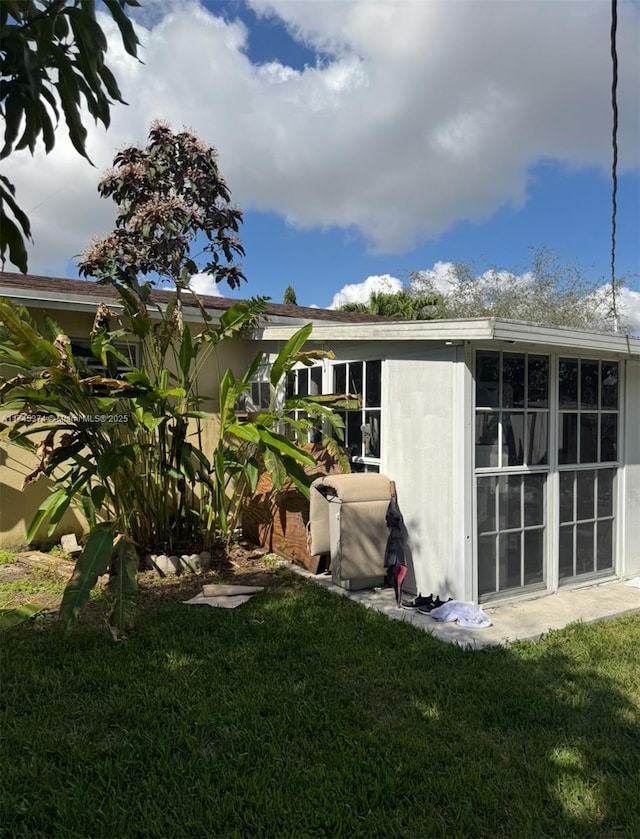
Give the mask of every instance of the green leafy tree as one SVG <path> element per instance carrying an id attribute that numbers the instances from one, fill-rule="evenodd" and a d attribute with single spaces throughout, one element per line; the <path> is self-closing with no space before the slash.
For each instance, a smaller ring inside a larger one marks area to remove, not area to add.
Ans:
<path id="1" fill-rule="evenodd" d="M 415 294 L 408 290 L 404 289 L 396 293 L 384 292 L 374 292 L 367 304 L 359 303 L 348 303 L 341 306 L 340 310 L 411 320 L 421 320 L 433 318 L 439 299 L 438 293 L 434 290 L 425 294 Z"/>
<path id="2" fill-rule="evenodd" d="M 62 110 L 72 144 L 78 153 L 88 159 L 86 148 L 87 133 L 82 120 L 81 107 L 83 101 L 91 117 L 108 127 L 112 102 L 124 102 L 116 80 L 105 61 L 107 50 L 106 37 L 96 18 L 96 3 L 83 0 L 2 0 L 0 8 L 0 111 L 5 121 L 4 144 L 0 153 L 0 159 L 8 157 L 13 151 L 28 148 L 33 153 L 40 138 L 48 154 L 54 148 L 56 127 Z M 4 266 L 7 252 L 10 262 L 26 274 L 27 268 L 26 238 L 31 239 L 30 220 L 17 201 L 15 187 L 6 176 L 0 174 L 0 257 Z M 139 6 L 138 0 L 103 0 L 104 9 L 115 21 L 127 52 L 136 58 L 139 42 L 127 13 L 127 7 Z"/>
<path id="3" fill-rule="evenodd" d="M 543 325 L 552 325 L 603 331 L 629 331 L 629 323 L 614 315 L 612 288 L 603 281 L 591 281 L 580 267 L 561 263 L 558 254 L 550 249 L 543 248 L 534 251 L 529 269 L 519 273 L 495 269 L 477 275 L 470 263 L 455 263 L 450 266 L 446 289 L 442 289 L 441 277 L 437 286 L 431 271 L 409 272 L 410 282 L 397 293 L 373 293 L 368 303 L 350 303 L 342 306 L 341 310 L 413 320 L 494 317 L 525 321 Z M 628 278 L 618 279 L 616 286 L 618 293 Z"/>
<path id="4" fill-rule="evenodd" d="M 39 463 L 25 482 L 52 477 L 55 488 L 36 513 L 27 535 L 30 541 L 46 520 L 51 534 L 72 502 L 81 504 L 91 530 L 61 604 L 61 620 L 71 628 L 98 578 L 109 569 L 114 602 L 110 620 L 115 637 L 121 637 L 130 623 L 138 555 L 148 551 L 191 552 L 231 534 L 245 495 L 255 489 L 261 462 L 270 470 L 276 488 L 288 478 L 303 492 L 309 492 L 304 466 L 314 466 L 314 457 L 301 446 L 305 431 L 327 423 L 341 433 L 342 423 L 324 397 L 273 404 L 257 416 L 245 417 L 238 408 L 264 358 L 261 351 L 241 378 L 228 370 L 220 375 L 218 415 L 204 410 L 204 397 L 198 393 L 199 375 L 213 354 L 213 368 L 222 368 L 216 356 L 221 345 L 256 325 L 267 307 L 261 298 L 236 303 L 215 322 L 188 285 L 189 275 L 203 269 L 190 254 L 197 237 L 205 267 L 216 279 L 237 287 L 243 275 L 232 257 L 244 253 L 236 235 L 242 214 L 230 205 L 228 190 L 216 167 L 215 152 L 187 131 L 175 135 L 165 124 L 153 124 L 147 147 L 122 150 L 98 188 L 115 199 L 119 209 L 115 231 L 88 247 L 80 262 L 80 270 L 115 288 L 123 313 L 112 313 L 104 303 L 98 307 L 90 338 L 94 364 L 74 355 L 69 338 L 49 316 L 39 326 L 26 309 L 0 300 L 0 363 L 14 369 L 15 375 L 0 383 L 0 401 L 9 410 L 31 414 L 41 411 L 65 416 L 63 423 L 30 425 L 25 418 L 0 426 L 0 437 L 36 452 Z M 300 329 L 284 347 L 271 369 L 270 379 L 274 394 L 282 392 L 281 382 L 290 366 L 329 354 L 302 352 L 311 326 Z M 153 285 L 157 280 L 171 280 L 176 290 L 165 308 L 154 302 Z M 183 303 L 185 296 L 201 315 L 202 325 L 193 331 L 184 322 Z M 203 444 L 205 423 L 217 430 L 217 439 L 207 450 Z M 296 422 L 287 415 L 294 408 L 305 411 L 306 420 Z M 138 363 L 125 348 L 135 342 L 141 350 Z"/>
<path id="5" fill-rule="evenodd" d="M 525 321 L 543 325 L 550 325 L 615 332 L 616 326 L 613 314 L 612 289 L 602 281 L 591 281 L 579 266 L 561 263 L 558 253 L 550 249 L 543 248 L 533 251 L 531 266 L 521 273 L 492 269 L 478 276 L 471 265 L 462 263 L 452 265 L 448 279 L 448 290 L 437 292 L 431 272 L 411 272 L 410 294 L 433 297 L 435 318 L 497 317 Z M 624 285 L 625 279 L 621 277 L 616 285 L 618 289 Z M 628 324 L 621 323 L 622 330 L 628 329 Z"/>
<path id="6" fill-rule="evenodd" d="M 283 303 L 289 305 L 297 306 L 297 300 L 296 293 L 292 285 L 288 285 L 284 292 Z"/>

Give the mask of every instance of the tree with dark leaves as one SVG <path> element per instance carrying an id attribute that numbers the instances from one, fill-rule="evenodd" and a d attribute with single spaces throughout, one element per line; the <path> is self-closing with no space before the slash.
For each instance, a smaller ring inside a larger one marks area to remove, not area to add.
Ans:
<path id="1" fill-rule="evenodd" d="M 55 133 L 61 110 L 64 115 L 70 139 L 77 152 L 89 161 L 86 146 L 87 132 L 82 120 L 81 107 L 85 106 L 91 117 L 108 127 L 110 123 L 110 108 L 115 101 L 125 104 L 115 77 L 105 62 L 108 41 L 96 18 L 96 3 L 84 0 L 3 0 L 0 4 L 0 113 L 5 121 L 4 144 L 0 153 L 0 159 L 7 158 L 12 152 L 27 148 L 34 153 L 38 141 L 42 140 L 47 154 L 55 147 Z M 0 175 L 0 257 L 3 267 L 8 254 L 9 261 L 25 274 L 28 266 L 25 238 L 31 239 L 31 226 L 27 215 L 17 201 L 15 187 L 6 176 Z M 112 16 L 128 54 L 136 58 L 139 42 L 132 24 L 127 15 L 127 7 L 140 6 L 138 0 L 103 0 L 104 11 Z"/>
<path id="2" fill-rule="evenodd" d="M 297 298 L 296 293 L 292 285 L 288 285 L 284 292 L 283 303 L 287 305 L 297 305 Z"/>
<path id="3" fill-rule="evenodd" d="M 217 282 L 226 281 L 232 289 L 239 287 L 244 277 L 234 258 L 245 253 L 237 235 L 243 214 L 230 203 L 230 193 L 217 165 L 217 152 L 188 130 L 175 134 L 165 122 L 155 121 L 149 130 L 149 142 L 145 148 L 134 146 L 123 149 L 115 157 L 114 166 L 99 183 L 98 190 L 103 197 L 111 197 L 119 208 L 115 228 L 106 238 L 95 241 L 82 255 L 79 266 L 82 275 L 137 289 L 138 275 L 147 276 L 152 284 L 156 279 L 168 280 L 180 290 L 187 289 L 193 273 L 210 273 Z M 203 245 L 195 257 L 191 252 L 196 240 Z M 199 255 L 204 255 L 204 261 L 196 262 Z"/>

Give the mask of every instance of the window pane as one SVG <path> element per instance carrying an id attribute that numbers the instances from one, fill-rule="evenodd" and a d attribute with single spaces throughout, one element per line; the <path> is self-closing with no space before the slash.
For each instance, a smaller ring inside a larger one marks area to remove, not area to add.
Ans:
<path id="1" fill-rule="evenodd" d="M 496 536 L 481 536 L 478 540 L 478 588 L 480 596 L 484 594 L 491 593 L 496 591 Z"/>
<path id="2" fill-rule="evenodd" d="M 310 368 L 310 395 L 316 396 L 322 394 L 322 368 L 318 366 Z"/>
<path id="3" fill-rule="evenodd" d="M 308 395 L 309 391 L 308 384 L 308 369 L 302 370 L 297 371 L 298 376 L 297 383 L 297 394 L 300 396 L 304 396 Z"/>
<path id="4" fill-rule="evenodd" d="M 572 522 L 574 519 L 574 472 L 560 472 L 560 522 Z"/>
<path id="5" fill-rule="evenodd" d="M 573 576 L 573 525 L 560 527 L 559 552 L 559 574 L 561 580 Z"/>
<path id="6" fill-rule="evenodd" d="M 363 362 L 353 362 L 349 364 L 349 393 L 362 395 L 363 391 Z"/>
<path id="7" fill-rule="evenodd" d="M 530 355 L 528 358 L 528 407 L 543 408 L 548 407 L 549 361 L 547 356 L 536 356 Z"/>
<path id="8" fill-rule="evenodd" d="M 498 478 L 499 488 L 499 521 L 501 530 L 518 528 L 521 527 L 521 493 L 522 475 L 506 475 Z"/>
<path id="9" fill-rule="evenodd" d="M 561 409 L 577 409 L 578 375 L 578 361 L 567 359 L 561 359 L 559 365 L 559 404 Z"/>
<path id="10" fill-rule="evenodd" d="M 381 407 L 381 361 L 370 361 L 366 363 L 366 407 Z"/>
<path id="11" fill-rule="evenodd" d="M 544 524 L 544 475 L 530 475 L 524 477 L 524 526 L 526 527 Z"/>
<path id="12" fill-rule="evenodd" d="M 344 364 L 334 365 L 334 393 L 339 394 L 343 394 L 347 393 L 346 374 L 346 365 Z"/>
<path id="13" fill-rule="evenodd" d="M 365 456 L 380 457 L 380 412 L 367 411 L 365 415 L 365 427 L 363 431 L 363 439 Z"/>
<path id="14" fill-rule="evenodd" d="M 598 390 L 599 378 L 598 371 L 599 365 L 597 361 L 583 361 L 581 363 L 581 377 L 580 404 L 583 409 L 594 408 L 598 408 Z"/>
<path id="15" fill-rule="evenodd" d="M 264 409 L 268 409 L 271 397 L 271 387 L 269 382 L 252 382 L 251 387 L 251 401 L 253 410 Z"/>
<path id="16" fill-rule="evenodd" d="M 499 407 L 499 368 L 500 358 L 498 352 L 478 352 L 476 358 L 476 407 Z"/>
<path id="17" fill-rule="evenodd" d="M 593 470 L 576 472 L 577 516 L 577 520 L 593 519 L 595 511 L 595 491 L 594 482 L 595 474 Z"/>
<path id="18" fill-rule="evenodd" d="M 539 465 L 548 463 L 548 414 L 545 412 L 527 413 L 527 459 L 526 461 L 528 465 Z"/>
<path id="19" fill-rule="evenodd" d="M 506 462 L 502 462 L 502 466 L 515 466 L 524 464 L 524 448 L 525 444 L 524 435 L 525 416 L 524 413 L 503 413 L 503 458 L 506 453 Z"/>
<path id="20" fill-rule="evenodd" d="M 295 393 L 296 372 L 291 370 L 287 372 L 286 377 L 286 398 L 291 398 Z"/>
<path id="21" fill-rule="evenodd" d="M 543 582 L 543 536 L 544 532 L 541 528 L 524 532 L 524 585 Z"/>
<path id="22" fill-rule="evenodd" d="M 618 405 L 618 364 L 614 362 L 602 362 L 601 404 L 602 409 L 617 409 Z"/>
<path id="23" fill-rule="evenodd" d="M 357 411 L 351 411 L 347 413 L 347 434 L 348 446 L 352 456 L 362 456 L 362 428 L 361 430 L 362 420 L 361 413 Z"/>
<path id="24" fill-rule="evenodd" d="M 476 413 L 476 467 L 498 467 L 498 414 Z"/>
<path id="25" fill-rule="evenodd" d="M 577 413 L 560 414 L 559 431 L 559 441 L 558 460 L 560 464 L 573 464 L 577 463 Z"/>
<path id="26" fill-rule="evenodd" d="M 613 567 L 613 522 L 609 520 L 597 522 L 597 545 L 596 568 L 598 570 L 608 569 Z"/>
<path id="27" fill-rule="evenodd" d="M 597 513 L 598 517 L 613 516 L 613 470 L 608 469 L 597 471 Z"/>
<path id="28" fill-rule="evenodd" d="M 594 413 L 580 414 L 580 463 L 594 463 L 598 461 L 598 415 Z"/>
<path id="29" fill-rule="evenodd" d="M 499 534 L 499 590 L 521 586 L 521 533 Z"/>
<path id="30" fill-rule="evenodd" d="M 525 398 L 525 359 L 523 354 L 517 354 L 503 353 L 503 379 L 502 383 L 503 399 L 503 407 L 520 407 L 524 408 Z"/>
<path id="31" fill-rule="evenodd" d="M 478 532 L 484 533 L 496 530 L 496 476 L 489 477 L 480 477 L 477 481 L 477 510 Z"/>
<path id="32" fill-rule="evenodd" d="M 576 526 L 576 574 L 591 573 L 594 569 L 594 525 L 592 521 L 588 523 L 581 523 Z"/>
<path id="33" fill-rule="evenodd" d="M 601 414 L 601 449 L 600 462 L 611 462 L 617 460 L 617 438 L 618 414 Z"/>

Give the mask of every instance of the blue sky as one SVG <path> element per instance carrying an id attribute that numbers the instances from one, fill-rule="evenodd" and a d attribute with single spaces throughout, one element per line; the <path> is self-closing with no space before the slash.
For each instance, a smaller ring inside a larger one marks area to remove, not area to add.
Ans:
<path id="1" fill-rule="evenodd" d="M 36 239 L 30 270 L 51 275 L 75 276 L 72 256 L 113 225 L 113 211 L 94 191 L 99 176 L 121 144 L 144 143 L 150 119 L 165 118 L 176 128 L 186 125 L 219 149 L 221 170 L 246 218 L 240 235 L 247 254 L 243 264 L 248 281 L 238 293 L 218 288 L 226 296 L 266 295 L 279 302 L 287 285 L 293 285 L 300 305 L 330 306 L 339 291 L 353 297 L 368 279 L 388 275 L 404 282 L 409 271 L 430 270 L 439 263 L 471 262 L 478 274 L 491 267 L 524 273 L 534 248 L 556 248 L 561 262 L 577 264 L 594 281 L 609 279 L 611 210 L 609 3 L 566 0 L 446 2 L 344 0 L 196 2 L 177 0 L 145 0 L 136 18 L 143 45 L 143 65 L 130 61 L 112 36 L 110 57 L 129 106 L 114 108 L 111 130 L 90 129 L 89 145 L 97 170 L 77 157 L 61 134 L 52 155 L 14 155 L 8 167 L 31 214 Z M 640 13 L 636 2 L 619 2 L 620 108 L 617 274 L 640 272 L 640 114 L 637 89 Z M 640 311 L 640 277 L 628 283 L 638 296 L 627 300 Z"/>
<path id="2" fill-rule="evenodd" d="M 484 223 L 473 223 L 462 219 L 437 238 L 424 241 L 401 253 L 372 254 L 365 239 L 354 230 L 335 229 L 305 231 L 293 230 L 276 214 L 251 212 L 244 217 L 243 240 L 248 254 L 244 262 L 252 292 L 269 295 L 279 302 L 288 283 L 294 286 L 300 304 L 328 306 L 338 286 L 360 282 L 366 276 L 391 274 L 406 283 L 408 272 L 430 267 L 438 261 L 472 263 L 479 273 L 494 267 L 522 273 L 530 266 L 531 250 L 546 247 L 558 251 L 561 261 L 581 266 L 590 280 L 610 279 L 612 190 L 611 173 L 593 165 L 578 171 L 564 163 L 543 158 L 528 171 L 527 198 L 522 207 L 500 206 Z M 299 70 L 325 58 L 292 37 L 278 17 L 262 18 L 243 2 L 208 2 L 206 6 L 230 19 L 239 17 L 250 31 L 246 53 L 254 65 L 275 60 Z M 640 291 L 640 175 L 637 171 L 618 175 L 617 199 L 616 276 L 629 275 L 628 287 Z M 327 276 L 332 276 L 332 283 L 327 285 Z"/>
<path id="3" fill-rule="evenodd" d="M 530 267 L 532 250 L 545 247 L 555 249 L 561 261 L 582 267 L 588 279 L 608 281 L 610 276 L 611 226 L 611 181 L 598 172 L 571 173 L 550 162 L 541 164 L 532 170 L 529 198 L 523 208 L 500 207 L 486 223 L 459 222 L 435 240 L 427 241 L 402 253 L 371 254 L 361 234 L 338 229 L 303 231 L 292 230 L 281 218 L 273 214 L 250 212 L 245 216 L 242 238 L 247 254 L 243 262 L 249 281 L 235 297 L 246 291 L 269 295 L 278 303 L 288 283 L 294 287 L 299 305 L 329 306 L 335 292 L 344 285 L 356 283 L 369 276 L 390 274 L 405 282 L 409 272 L 431 268 L 437 261 L 471 263 L 479 274 L 492 267 L 522 273 Z M 640 219 L 637 176 L 627 175 L 621 178 L 618 188 L 616 275 L 640 273 L 639 237 Z M 636 276 L 629 279 L 629 288 L 640 291 L 640 279 Z"/>

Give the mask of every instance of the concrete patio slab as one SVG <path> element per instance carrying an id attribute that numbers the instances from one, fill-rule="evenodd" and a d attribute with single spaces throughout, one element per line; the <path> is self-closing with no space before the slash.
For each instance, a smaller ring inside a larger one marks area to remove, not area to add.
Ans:
<path id="1" fill-rule="evenodd" d="M 408 622 L 443 641 L 477 649 L 490 646 L 504 645 L 516 641 L 536 640 L 551 630 L 560 629 L 575 621 L 588 623 L 631 613 L 640 613 L 640 588 L 631 586 L 623 581 L 612 581 L 572 590 L 563 590 L 533 599 L 516 601 L 482 608 L 492 622 L 492 626 L 484 629 L 463 628 L 454 623 L 442 623 L 420 613 L 396 608 L 394 592 L 388 588 L 351 592 L 333 584 L 329 575 L 314 575 L 304 569 L 292 564 L 292 570 L 337 595 L 341 595 L 382 613 L 391 619 Z"/>

